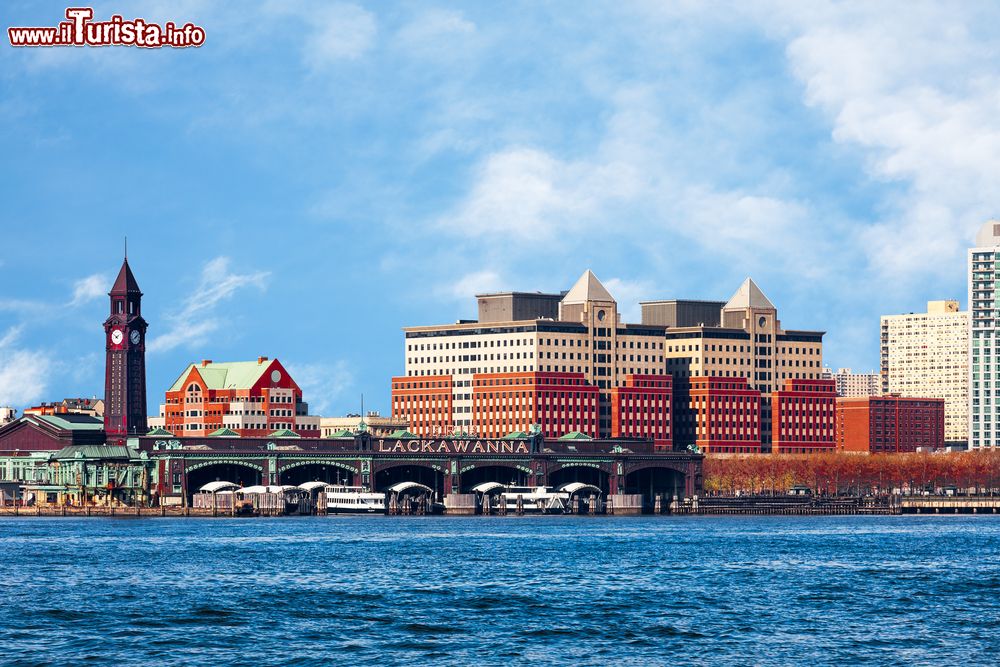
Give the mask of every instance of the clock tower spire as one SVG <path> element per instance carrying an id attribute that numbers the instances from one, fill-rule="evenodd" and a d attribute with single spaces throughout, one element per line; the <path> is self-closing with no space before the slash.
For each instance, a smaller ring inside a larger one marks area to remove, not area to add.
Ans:
<path id="1" fill-rule="evenodd" d="M 148 430 L 146 420 L 145 345 L 147 324 L 141 313 L 141 303 L 142 293 L 132 272 L 126 256 L 116 280 L 110 292 L 110 315 L 104 323 L 106 338 L 106 363 L 104 424 L 108 444 L 124 444 L 128 436 L 145 434 Z"/>

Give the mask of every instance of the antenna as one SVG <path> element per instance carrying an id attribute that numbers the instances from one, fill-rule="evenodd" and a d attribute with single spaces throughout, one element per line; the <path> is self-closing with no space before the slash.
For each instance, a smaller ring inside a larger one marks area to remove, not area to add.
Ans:
<path id="1" fill-rule="evenodd" d="M 124 238 L 124 257 L 127 262 L 127 234 Z"/>

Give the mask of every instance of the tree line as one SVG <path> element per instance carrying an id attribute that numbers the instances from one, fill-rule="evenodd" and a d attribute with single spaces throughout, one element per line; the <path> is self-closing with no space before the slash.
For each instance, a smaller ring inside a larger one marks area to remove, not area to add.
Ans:
<path id="1" fill-rule="evenodd" d="M 761 455 L 707 456 L 704 461 L 704 489 L 708 494 L 763 493 L 787 493 L 795 487 L 806 487 L 818 494 L 866 495 L 873 494 L 939 492 L 950 487 L 964 493 L 995 493 L 1000 491 L 1000 451 L 989 450 L 954 453 L 863 454 L 829 453 L 809 455 Z"/>

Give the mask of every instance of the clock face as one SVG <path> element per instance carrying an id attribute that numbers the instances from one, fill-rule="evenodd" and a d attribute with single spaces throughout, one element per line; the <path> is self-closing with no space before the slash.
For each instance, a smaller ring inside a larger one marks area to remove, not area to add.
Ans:
<path id="1" fill-rule="evenodd" d="M 140 332 L 137 330 L 132 330 L 130 334 L 130 340 L 133 345 L 137 345 L 140 340 Z"/>
<path id="2" fill-rule="evenodd" d="M 115 329 L 111 335 L 111 339 L 112 343 L 116 345 L 120 345 L 124 338 L 123 332 L 119 329 Z"/>

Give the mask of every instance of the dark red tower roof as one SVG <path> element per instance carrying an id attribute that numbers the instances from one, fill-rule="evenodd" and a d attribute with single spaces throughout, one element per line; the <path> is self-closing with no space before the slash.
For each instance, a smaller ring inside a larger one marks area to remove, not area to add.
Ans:
<path id="1" fill-rule="evenodd" d="M 142 294 L 140 289 L 128 263 L 126 257 L 121 268 L 121 269 L 109 295 L 113 295 Z"/>

